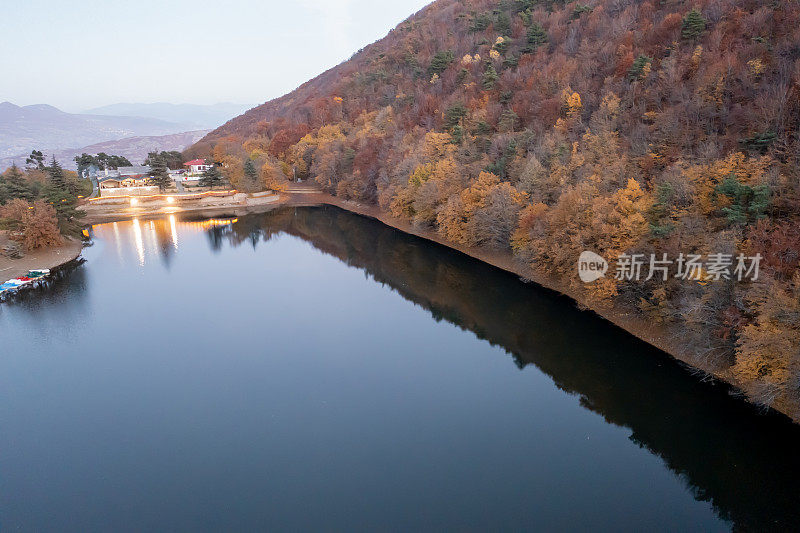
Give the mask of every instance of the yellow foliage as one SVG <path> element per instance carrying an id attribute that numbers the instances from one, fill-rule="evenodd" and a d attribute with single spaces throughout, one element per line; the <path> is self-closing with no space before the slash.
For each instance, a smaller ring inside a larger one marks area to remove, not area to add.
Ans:
<path id="1" fill-rule="evenodd" d="M 600 197 L 593 202 L 592 211 L 594 215 L 593 232 L 597 237 L 597 248 L 606 253 L 610 257 L 615 257 L 624 252 L 628 251 L 638 243 L 649 231 L 646 215 L 652 204 L 652 199 L 649 194 L 642 190 L 637 180 L 630 178 L 625 187 L 618 190 L 610 197 Z"/>
<path id="2" fill-rule="evenodd" d="M 608 276 L 601 278 L 586 286 L 586 293 L 589 301 L 593 304 L 600 307 L 607 308 L 611 307 L 613 302 L 613 298 L 618 295 L 618 280 L 613 276 Z"/>
<path id="3" fill-rule="evenodd" d="M 501 198 L 505 199 L 499 207 L 495 202 L 494 208 L 503 209 L 506 214 L 509 209 L 514 214 L 520 210 L 527 197 L 526 193 L 518 191 L 509 182 L 501 182 L 497 175 L 485 171 L 480 173 L 477 179 L 468 188 L 463 190 L 457 198 L 451 198 L 437 216 L 437 221 L 440 233 L 450 240 L 462 244 L 474 245 L 492 241 L 496 244 L 508 245 L 515 224 L 511 224 L 506 232 L 503 228 L 489 227 L 498 223 L 494 218 L 490 224 L 475 223 L 478 212 L 487 208 L 492 198 Z"/>
<path id="4" fill-rule="evenodd" d="M 753 59 L 747 62 L 748 67 L 751 74 L 753 76 L 756 78 L 760 77 L 763 73 L 765 69 L 765 66 L 763 62 L 760 58 L 756 58 L 758 59 Z"/>
<path id="5" fill-rule="evenodd" d="M 614 92 L 610 92 L 602 99 L 600 106 L 601 111 L 607 118 L 612 119 L 618 117 L 621 102 L 620 98 Z"/>
<path id="6" fill-rule="evenodd" d="M 421 166 L 416 167 L 414 171 L 409 178 L 408 183 L 413 186 L 418 186 L 427 181 L 432 177 L 434 165 L 432 164 L 419 165 Z"/>
<path id="7" fill-rule="evenodd" d="M 432 131 L 425 134 L 423 149 L 424 156 L 427 160 L 432 162 L 445 157 L 454 152 L 454 146 L 451 141 L 451 136 L 446 133 L 439 133 Z"/>
<path id="8" fill-rule="evenodd" d="M 269 148 L 270 140 L 267 136 L 258 136 L 249 139 L 244 142 L 243 146 L 246 152 L 250 154 L 256 152 L 260 154 L 267 153 Z"/>
<path id="9" fill-rule="evenodd" d="M 713 104 L 719 108 L 721 108 L 724 102 L 723 100 L 725 91 L 726 81 L 726 76 L 723 74 L 719 74 L 713 82 L 700 87 L 698 90 L 699 95 L 707 102 Z"/>
<path id="10" fill-rule="evenodd" d="M 770 405 L 787 393 L 795 395 L 800 368 L 800 273 L 796 273 L 790 284 L 780 285 L 768 278 L 761 279 L 752 289 L 747 299 L 754 311 L 755 317 L 754 321 L 743 328 L 738 344 L 733 372 L 753 398 L 766 405 Z"/>
<path id="11" fill-rule="evenodd" d="M 288 180 L 279 162 L 267 160 L 262 167 L 261 172 L 264 183 L 267 188 L 277 191 L 285 191 L 288 185 Z"/>
<path id="12" fill-rule="evenodd" d="M 567 91 L 565 95 L 565 103 L 566 113 L 568 117 L 573 117 L 579 115 L 582 108 L 582 101 L 580 95 L 576 92 L 572 92 L 571 94 Z"/>
<path id="13" fill-rule="evenodd" d="M 702 45 L 697 45 L 692 55 L 691 60 L 692 65 L 696 69 L 700 64 L 703 52 L 703 48 Z"/>
<path id="14" fill-rule="evenodd" d="M 702 212 L 707 216 L 714 214 L 728 201 L 726 196 L 719 196 L 714 194 L 716 187 L 732 174 L 736 176 L 741 183 L 749 185 L 757 185 L 763 182 L 765 174 L 772 161 L 768 156 L 747 158 L 742 152 L 731 154 L 725 158 L 703 165 L 690 165 L 684 169 L 684 174 L 689 182 L 694 184 L 697 192 L 696 198 Z"/>

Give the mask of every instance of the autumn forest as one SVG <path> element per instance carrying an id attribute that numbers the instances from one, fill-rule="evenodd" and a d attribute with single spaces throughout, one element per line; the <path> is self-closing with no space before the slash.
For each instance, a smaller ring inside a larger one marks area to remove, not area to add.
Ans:
<path id="1" fill-rule="evenodd" d="M 510 254 L 540 273 L 572 286 L 592 308 L 617 308 L 662 326 L 696 367 L 734 382 L 755 403 L 775 407 L 800 420 L 800 113 L 800 4 L 794 1 L 716 0 L 677 1 L 589 0 L 585 3 L 548 0 L 438 0 L 396 27 L 389 35 L 285 96 L 266 103 L 218 128 L 184 153 L 184 158 L 207 157 L 220 164 L 226 177 L 239 189 L 281 188 L 291 179 L 310 180 L 332 195 L 372 205 L 463 246 L 478 246 Z M 714 279 L 620 280 L 611 275 L 586 286 L 575 276 L 575 262 L 584 249 L 611 259 L 625 253 L 762 255 L 761 270 L 756 280 Z"/>

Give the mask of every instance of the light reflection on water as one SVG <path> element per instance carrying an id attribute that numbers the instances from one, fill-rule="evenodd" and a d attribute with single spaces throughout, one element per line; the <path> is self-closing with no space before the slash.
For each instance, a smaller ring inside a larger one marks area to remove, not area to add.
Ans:
<path id="1" fill-rule="evenodd" d="M 137 218 L 126 221 L 107 223 L 93 225 L 90 229 L 90 234 L 104 241 L 113 241 L 120 261 L 125 260 L 126 255 L 122 250 L 126 243 L 132 245 L 139 266 L 145 266 L 148 259 L 152 260 L 156 258 L 167 261 L 170 254 L 179 250 L 179 232 L 187 235 L 205 233 L 214 229 L 221 230 L 230 229 L 231 225 L 238 221 L 236 217 L 195 220 L 180 219 L 175 214 L 171 214 L 165 218 L 141 220 Z"/>

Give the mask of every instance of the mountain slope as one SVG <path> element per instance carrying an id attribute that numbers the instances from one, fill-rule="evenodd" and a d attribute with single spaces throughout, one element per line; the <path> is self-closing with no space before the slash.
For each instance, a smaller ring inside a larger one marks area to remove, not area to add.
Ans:
<path id="1" fill-rule="evenodd" d="M 150 118 L 126 116 L 120 117 L 74 114 L 64 112 L 50 105 L 17 106 L 9 102 L 1 102 L 0 107 L 0 156 L 9 156 L 29 152 L 33 149 L 57 149 L 78 147 L 98 142 L 134 136 L 171 134 L 193 129 L 184 125 Z"/>
<path id="2" fill-rule="evenodd" d="M 139 103 L 120 103 L 100 107 L 85 111 L 85 114 L 116 116 L 130 116 L 147 117 L 184 124 L 194 125 L 198 129 L 212 129 L 218 127 L 233 118 L 245 112 L 252 106 L 243 104 L 223 103 L 207 105 L 157 103 L 143 104 Z"/>
<path id="3" fill-rule="evenodd" d="M 241 181 L 244 158 L 256 160 L 263 180 L 270 185 L 292 174 L 313 180 L 333 195 L 378 205 L 381 209 L 436 231 L 454 243 L 511 253 L 538 271 L 576 288 L 590 307 L 611 306 L 658 325 L 678 339 L 682 358 L 741 387 L 752 401 L 777 407 L 800 421 L 800 141 L 800 3 L 745 0 L 590 0 L 584 3 L 553 0 L 438 0 L 399 25 L 389 35 L 285 96 L 266 103 L 214 130 L 185 154 L 215 158 L 235 185 Z M 672 258 L 665 278 L 633 279 L 614 273 L 618 256 L 632 253 Z M 576 277 L 576 263 L 583 250 L 592 250 L 612 262 L 605 278 L 583 285 Z M 732 264 L 720 272 L 711 255 L 761 257 L 759 275 L 739 280 Z M 699 254 L 706 268 L 687 274 L 676 258 Z"/>

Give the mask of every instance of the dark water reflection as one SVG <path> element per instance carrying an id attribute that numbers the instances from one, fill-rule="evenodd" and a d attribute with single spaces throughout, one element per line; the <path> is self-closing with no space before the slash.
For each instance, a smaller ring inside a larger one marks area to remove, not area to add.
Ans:
<path id="1" fill-rule="evenodd" d="M 85 252 L 89 262 L 52 290 L 0 310 L 0 330 L 3 336 L 0 479 L 3 525 L 10 529 L 216 529 L 220 528 L 429 529 L 539 528 L 550 529 L 787 529 L 800 523 L 800 430 L 777 415 L 761 415 L 716 383 L 703 383 L 671 359 L 590 314 L 578 311 L 566 300 L 457 253 L 334 208 L 290 208 L 229 220 L 183 221 L 172 218 L 97 226 L 97 245 Z"/>

